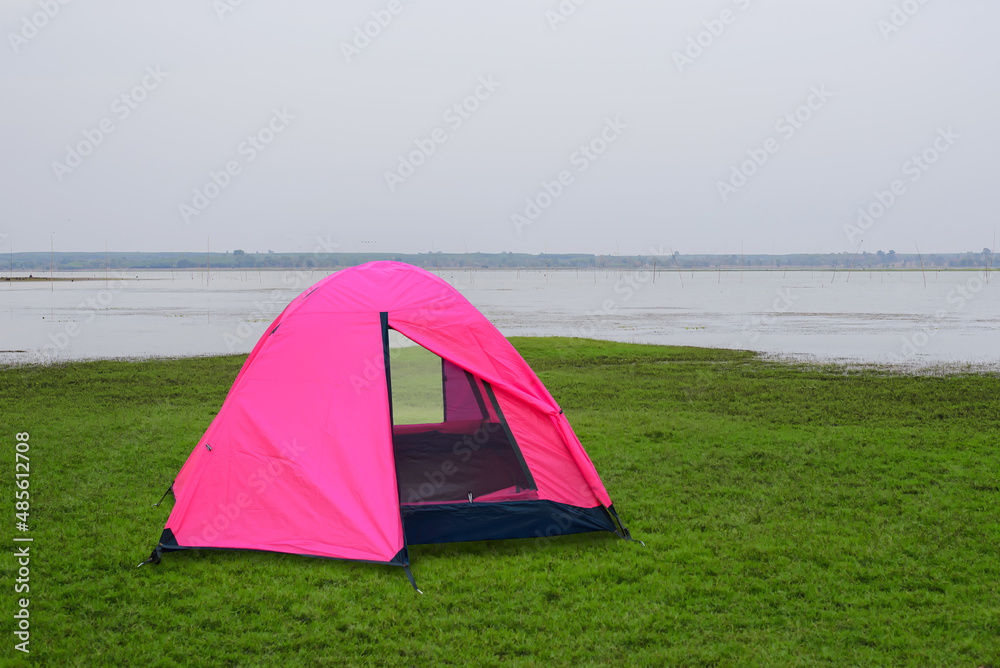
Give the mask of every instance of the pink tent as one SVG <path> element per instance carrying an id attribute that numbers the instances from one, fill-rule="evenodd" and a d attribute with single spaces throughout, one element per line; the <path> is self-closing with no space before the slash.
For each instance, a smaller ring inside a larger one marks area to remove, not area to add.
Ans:
<path id="1" fill-rule="evenodd" d="M 419 268 L 397 262 L 374 262 L 331 274 L 293 300 L 271 324 L 248 357 L 219 412 L 172 483 L 175 504 L 151 561 L 159 562 L 160 552 L 192 548 L 253 549 L 408 566 L 407 545 L 442 542 L 556 535 L 605 530 L 628 536 L 594 467 L 558 405 L 526 362 L 492 324 L 444 280 Z M 394 337 L 411 348 L 393 348 Z"/>

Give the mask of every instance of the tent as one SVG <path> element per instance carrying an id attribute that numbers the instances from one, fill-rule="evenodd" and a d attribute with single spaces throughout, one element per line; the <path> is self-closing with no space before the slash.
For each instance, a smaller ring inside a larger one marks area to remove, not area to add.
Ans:
<path id="1" fill-rule="evenodd" d="M 262 550 L 403 566 L 412 583 L 407 545 L 611 531 L 629 538 L 593 465 L 559 406 L 526 362 L 495 327 L 454 288 L 431 272 L 399 262 L 373 262 L 333 273 L 295 298 L 267 329 L 246 360 L 216 417 L 168 489 L 176 499 L 157 547 L 147 562 L 158 563 L 163 552 L 196 548 Z"/>

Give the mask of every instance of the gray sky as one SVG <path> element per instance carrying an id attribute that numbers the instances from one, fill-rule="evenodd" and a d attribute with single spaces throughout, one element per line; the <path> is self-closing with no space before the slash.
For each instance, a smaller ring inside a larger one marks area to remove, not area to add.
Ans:
<path id="1" fill-rule="evenodd" d="M 993 244 L 1000 145 L 1000 39 L 1000 3 L 987 0 L 730 0 L 657 2 L 650 0 L 506 0 L 499 2 L 372 0 L 351 3 L 245 0 L 110 1 L 6 0 L 0 7 L 0 184 L 0 249 L 47 250 L 53 233 L 56 250 L 204 250 L 208 236 L 213 250 L 313 251 L 319 237 L 343 251 L 669 252 L 750 253 L 821 252 L 890 249 L 900 252 L 978 250 Z"/>

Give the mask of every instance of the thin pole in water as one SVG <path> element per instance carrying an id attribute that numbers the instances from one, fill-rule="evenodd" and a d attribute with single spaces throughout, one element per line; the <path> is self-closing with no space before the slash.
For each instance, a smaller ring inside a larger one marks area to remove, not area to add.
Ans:
<path id="1" fill-rule="evenodd" d="M 845 282 L 849 282 L 850 274 L 853 269 L 857 256 L 863 243 L 863 239 L 859 244 L 857 248 L 853 258 L 852 257 L 852 262 L 848 272 L 847 280 Z"/>
<path id="2" fill-rule="evenodd" d="M 741 239 L 741 244 L 740 267 L 740 281 L 742 284 L 743 280 L 744 256 L 743 243 Z"/>
<path id="3" fill-rule="evenodd" d="M 993 271 L 993 258 L 996 257 L 997 251 L 997 232 L 995 227 L 993 230 L 993 246 L 990 247 L 990 252 L 989 263 L 986 268 L 986 285 L 990 285 L 990 272 Z"/>
<path id="4" fill-rule="evenodd" d="M 915 241 L 915 247 L 917 251 L 918 257 L 920 261 L 924 287 L 926 288 L 926 277 L 924 271 L 924 264 L 922 259 L 922 255 L 920 253 L 918 246 Z"/>
<path id="5" fill-rule="evenodd" d="M 468 250 L 467 243 L 463 241 L 464 247 L 465 247 L 466 265 L 470 282 L 470 283 L 474 283 L 474 275 L 472 274 L 471 259 Z"/>
<path id="6" fill-rule="evenodd" d="M 995 255 L 996 249 L 996 232 L 994 228 L 993 243 L 986 264 L 987 264 L 985 281 L 988 285 L 990 277 L 990 272 L 992 271 L 993 259 Z"/>
<path id="7" fill-rule="evenodd" d="M 684 287 L 683 282 L 683 278 L 681 270 L 678 261 L 677 256 L 671 247 L 671 256 L 673 257 L 675 265 L 680 281 L 682 289 Z M 692 278 L 693 276 L 693 268 L 692 270 Z"/>

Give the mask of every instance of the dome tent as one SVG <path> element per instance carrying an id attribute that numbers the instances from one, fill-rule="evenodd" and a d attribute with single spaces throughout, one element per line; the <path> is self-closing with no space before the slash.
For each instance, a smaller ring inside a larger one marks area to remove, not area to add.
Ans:
<path id="1" fill-rule="evenodd" d="M 246 360 L 220 410 L 169 488 L 176 500 L 158 544 L 148 562 L 158 563 L 163 552 L 195 548 L 263 550 L 404 566 L 411 581 L 407 545 L 610 531 L 629 538 L 593 465 L 553 397 L 505 337 L 450 284 L 423 269 L 397 262 L 373 262 L 333 273 L 296 297 L 267 329 Z M 410 346 L 396 351 L 393 339 Z"/>

